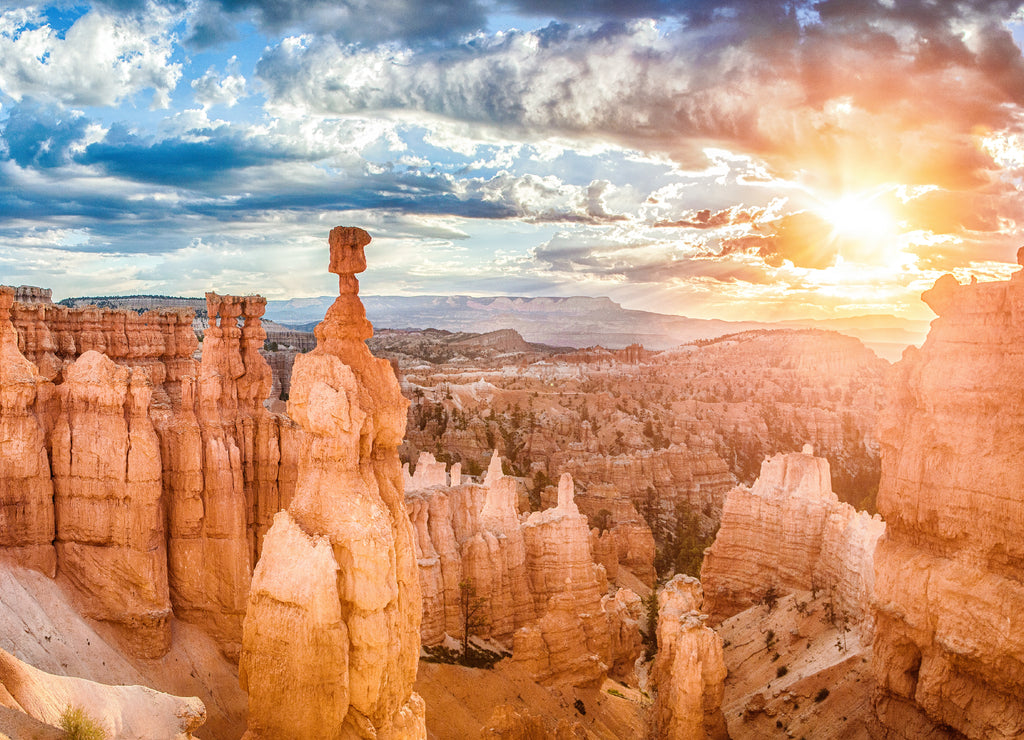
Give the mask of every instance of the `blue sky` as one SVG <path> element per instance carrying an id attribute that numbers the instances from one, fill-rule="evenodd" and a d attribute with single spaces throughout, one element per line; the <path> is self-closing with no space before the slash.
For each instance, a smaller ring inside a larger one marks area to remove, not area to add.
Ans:
<path id="1" fill-rule="evenodd" d="M 987 279 L 1006 278 L 1021 244 L 1024 80 L 1019 2 L 906 0 L 568 2 L 564 0 L 333 1 L 169 0 L 28 6 L 0 2 L 0 283 L 50 286 L 57 297 L 88 294 L 256 292 L 275 298 L 330 294 L 336 283 L 326 272 L 326 234 L 333 225 L 361 225 L 374 236 L 362 292 L 380 294 L 607 295 L 632 308 L 734 319 L 820 317 L 884 312 L 927 317 L 917 296 L 944 272 Z"/>

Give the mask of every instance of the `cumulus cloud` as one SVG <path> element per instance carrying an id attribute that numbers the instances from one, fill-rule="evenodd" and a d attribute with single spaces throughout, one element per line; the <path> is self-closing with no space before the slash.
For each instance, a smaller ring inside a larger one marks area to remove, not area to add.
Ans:
<path id="1" fill-rule="evenodd" d="M 172 50 L 172 39 L 167 26 L 169 19 L 164 13 L 141 18 L 119 16 L 100 10 L 91 10 L 80 17 L 63 33 L 20 9 L 0 13 L 0 91 L 17 101 L 28 98 L 72 106 L 105 106 L 114 105 L 146 89 L 153 90 L 152 105 L 159 108 L 168 107 L 170 95 L 181 75 L 181 65 L 170 61 Z"/>
<path id="2" fill-rule="evenodd" d="M 594 26 L 551 25 L 538 31 L 477 35 L 455 46 L 417 49 L 403 46 L 352 46 L 324 37 L 293 38 L 266 52 L 257 70 L 277 108 L 326 115 L 405 110 L 514 129 L 524 134 L 602 136 L 642 149 L 668 151 L 682 163 L 699 161 L 708 142 L 762 157 L 779 174 L 818 170 L 821 185 L 838 189 L 886 179 L 964 187 L 987 181 L 993 163 L 973 141 L 976 127 L 1002 128 L 1015 120 L 1006 103 L 1024 101 L 1024 60 L 1002 21 L 1011 4 L 956 3 L 865 4 L 825 3 L 818 11 L 829 23 L 799 20 L 790 3 L 743 3 L 692 13 L 690 20 L 668 28 L 646 19 Z"/>
<path id="3" fill-rule="evenodd" d="M 246 94 L 246 79 L 239 71 L 237 57 L 232 57 L 228 63 L 228 70 L 224 77 L 220 75 L 214 67 L 210 67 L 202 76 L 194 79 L 191 83 L 196 101 L 205 108 L 209 108 L 215 105 L 224 105 L 230 108 L 237 104 Z"/>

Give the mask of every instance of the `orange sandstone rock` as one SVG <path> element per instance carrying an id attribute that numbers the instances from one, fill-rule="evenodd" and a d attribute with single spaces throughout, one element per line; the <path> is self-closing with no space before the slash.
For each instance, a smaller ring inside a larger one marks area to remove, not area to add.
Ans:
<path id="1" fill-rule="evenodd" d="M 56 493 L 56 544 L 60 574 L 71 582 L 81 596 L 85 615 L 118 625 L 133 651 L 153 658 L 166 652 L 170 638 L 168 619 L 171 613 L 167 577 L 166 541 L 161 500 L 162 484 L 159 440 L 148 414 L 153 389 L 146 372 L 122 367 L 97 351 L 88 351 L 65 370 L 65 379 L 59 388 L 63 411 L 54 431 L 52 459 Z"/>
<path id="2" fill-rule="evenodd" d="M 5 557 L 53 576 L 55 571 L 53 491 L 43 429 L 35 412 L 34 406 L 44 382 L 35 366 L 22 355 L 18 348 L 18 336 L 10 320 L 10 311 L 13 304 L 14 289 L 0 286 L 0 441 L 0 549 Z"/>
<path id="3" fill-rule="evenodd" d="M 580 513 L 573 499 L 572 477 L 564 473 L 559 480 L 557 507 L 531 514 L 523 526 L 530 591 L 540 619 L 536 625 L 520 629 L 515 636 L 513 659 L 524 664 L 541 683 L 582 685 L 603 681 L 611 661 L 608 622 L 600 601 L 607 591 L 607 580 L 603 568 L 594 563 L 590 545 L 590 535 L 586 517 Z"/>
<path id="4" fill-rule="evenodd" d="M 1024 456 L 1021 452 L 1024 426 L 1024 386 L 1021 382 L 1024 350 L 1024 270 L 1007 281 L 961 285 L 947 274 L 921 297 L 939 314 L 922 349 L 907 348 L 898 366 L 890 406 L 881 420 L 882 476 L 877 504 L 888 525 L 876 554 L 874 672 L 878 688 L 876 710 L 895 738 L 905 736 L 911 715 L 920 715 L 972 738 L 1001 739 L 1024 736 L 1024 508 Z"/>
<path id="5" fill-rule="evenodd" d="M 286 513 L 279 514 L 266 536 L 266 546 L 254 575 L 244 627 L 239 679 L 250 692 L 249 738 L 425 738 L 423 702 L 412 692 L 419 652 L 420 594 L 411 527 L 404 504 L 397 449 L 404 432 L 407 407 L 389 362 L 372 358 L 363 341 L 372 331 L 357 295 L 355 273 L 365 268 L 362 249 L 370 238 L 362 229 L 331 230 L 331 270 L 339 274 L 340 295 L 316 330 L 317 349 L 296 359 L 288 412 L 303 432 L 294 494 Z M 332 673 L 328 691 L 315 676 Z M 296 568 L 309 571 L 296 578 Z M 295 633 L 309 638 L 294 640 Z"/>
<path id="6" fill-rule="evenodd" d="M 828 460 L 813 456 L 808 444 L 803 453 L 779 454 L 763 462 L 760 476 L 751 489 L 741 486 L 732 490 L 726 498 L 720 530 L 706 556 L 701 571 L 706 611 L 718 622 L 759 601 L 771 588 L 780 594 L 795 590 L 818 590 L 832 593 L 840 608 L 869 634 L 870 599 L 874 582 L 873 556 L 876 544 L 885 528 L 885 523 L 838 500 L 831 487 Z"/>
<path id="7" fill-rule="evenodd" d="M 729 737 L 721 707 L 727 670 L 724 663 L 721 637 L 703 623 L 707 616 L 700 613 L 703 598 L 700 583 L 691 577 L 680 575 L 672 579 L 659 594 L 658 634 L 658 652 L 655 659 L 652 676 L 658 691 L 655 709 L 655 729 L 658 737 L 680 740 L 723 740 Z"/>

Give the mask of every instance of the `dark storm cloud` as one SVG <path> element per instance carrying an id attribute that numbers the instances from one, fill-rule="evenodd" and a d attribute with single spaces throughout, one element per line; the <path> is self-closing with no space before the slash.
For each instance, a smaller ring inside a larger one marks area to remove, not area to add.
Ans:
<path id="1" fill-rule="evenodd" d="M 476 0 L 436 0 L 432 2 L 420 2 L 416 0 L 381 0 L 372 3 L 361 0 L 310 0 L 306 2 L 294 2 L 290 0 L 207 0 L 198 4 L 190 22 L 187 40 L 200 48 L 234 38 L 233 24 L 242 21 L 254 22 L 263 30 L 272 34 L 291 33 L 317 33 L 331 36 L 347 43 L 373 44 L 393 40 L 416 42 L 448 38 L 482 28 L 486 20 L 484 7 Z"/>

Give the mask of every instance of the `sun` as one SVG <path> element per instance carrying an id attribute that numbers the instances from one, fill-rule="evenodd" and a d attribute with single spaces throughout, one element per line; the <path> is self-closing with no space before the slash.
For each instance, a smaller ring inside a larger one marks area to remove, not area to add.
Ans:
<path id="1" fill-rule="evenodd" d="M 838 240 L 852 240 L 870 248 L 880 246 L 879 242 L 891 241 L 897 235 L 897 224 L 892 214 L 878 198 L 878 195 L 850 194 L 822 205 L 818 210 L 819 215 L 831 225 L 833 230 L 832 237 Z"/>

